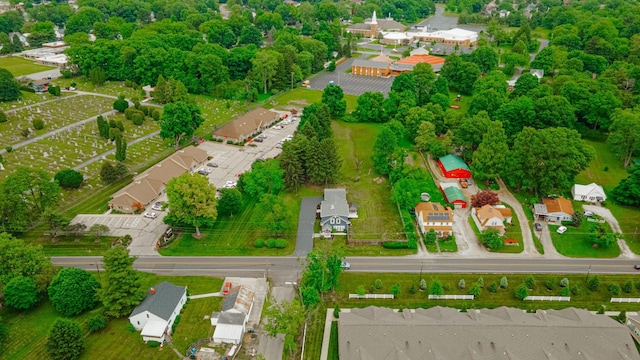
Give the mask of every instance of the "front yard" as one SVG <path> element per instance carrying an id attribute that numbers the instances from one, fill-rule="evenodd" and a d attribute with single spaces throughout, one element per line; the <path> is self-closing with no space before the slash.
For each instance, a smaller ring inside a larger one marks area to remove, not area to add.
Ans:
<path id="1" fill-rule="evenodd" d="M 594 223 L 590 222 L 585 218 L 581 223 L 579 227 L 567 226 L 566 232 L 562 234 L 557 233 L 558 225 L 549 225 L 550 232 L 552 241 L 557 251 L 564 256 L 580 258 L 613 258 L 620 255 L 620 250 L 617 243 L 607 248 L 592 247 L 591 234 L 590 230 Z M 609 225 L 605 224 L 609 231 L 610 231 Z"/>
<path id="2" fill-rule="evenodd" d="M 38 64 L 33 60 L 26 59 L 22 57 L 16 56 L 10 57 L 0 57 L 0 67 L 6 69 L 11 72 L 13 76 L 18 77 L 29 74 L 31 74 L 45 71 L 55 69 L 55 67 L 46 65 Z"/>

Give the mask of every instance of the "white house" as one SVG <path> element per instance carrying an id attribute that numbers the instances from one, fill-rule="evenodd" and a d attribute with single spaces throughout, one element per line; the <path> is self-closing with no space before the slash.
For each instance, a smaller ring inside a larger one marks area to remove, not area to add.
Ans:
<path id="1" fill-rule="evenodd" d="M 231 289 L 230 293 L 226 296 L 222 304 L 222 311 L 213 313 L 211 317 L 211 325 L 216 327 L 213 336 L 214 343 L 222 343 L 239 344 L 246 330 L 246 325 L 253 306 L 254 295 L 254 291 L 245 286 L 240 286 L 237 288 Z"/>
<path id="2" fill-rule="evenodd" d="M 140 330 L 144 341 L 157 341 L 161 343 L 164 341 L 165 334 L 171 334 L 171 329 L 176 317 L 180 312 L 187 299 L 186 291 L 186 287 L 177 286 L 165 281 L 151 288 L 147 293 L 146 297 L 133 311 L 129 317 L 130 322 L 139 332 Z"/>
<path id="3" fill-rule="evenodd" d="M 592 203 L 600 203 L 606 200 L 606 195 L 601 185 L 597 185 L 595 182 L 590 184 L 586 185 L 575 184 L 572 188 L 572 196 L 575 201 L 584 201 Z"/>
<path id="4" fill-rule="evenodd" d="M 472 211 L 473 218 L 479 230 L 482 231 L 489 229 L 494 229 L 498 231 L 503 236 L 505 232 L 505 223 L 511 224 L 512 218 L 512 214 L 511 209 L 504 207 L 506 206 L 500 205 L 492 206 L 487 204 L 479 208 L 473 208 Z"/>
<path id="5" fill-rule="evenodd" d="M 453 213 L 451 209 L 443 207 L 441 204 L 429 202 L 419 202 L 415 208 L 415 213 L 418 224 L 422 233 L 425 234 L 433 229 L 437 236 L 442 237 L 450 235 L 453 230 Z"/>

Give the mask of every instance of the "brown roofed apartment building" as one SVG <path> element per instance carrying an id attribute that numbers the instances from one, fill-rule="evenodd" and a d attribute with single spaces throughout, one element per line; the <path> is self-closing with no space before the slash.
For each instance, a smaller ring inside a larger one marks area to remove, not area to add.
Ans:
<path id="1" fill-rule="evenodd" d="M 249 138 L 253 135 L 267 128 L 279 119 L 280 115 L 276 112 L 262 108 L 258 108 L 228 123 L 222 127 L 214 131 L 213 136 L 218 139 L 222 139 L 223 141 L 242 142 Z"/>
<path id="2" fill-rule="evenodd" d="M 188 172 L 192 172 L 205 163 L 209 157 L 206 151 L 197 148 L 192 145 L 178 151 L 169 157 L 145 171 L 134 179 L 133 182 L 115 194 L 109 204 L 110 208 L 125 213 L 133 213 L 137 210 L 141 210 L 155 200 L 164 193 L 167 184 L 170 180 Z"/>

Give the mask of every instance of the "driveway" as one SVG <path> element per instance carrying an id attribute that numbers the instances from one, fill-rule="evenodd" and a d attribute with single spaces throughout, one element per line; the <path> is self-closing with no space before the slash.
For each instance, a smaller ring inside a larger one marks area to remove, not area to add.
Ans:
<path id="1" fill-rule="evenodd" d="M 496 191 L 498 193 L 500 200 L 512 207 L 515 212 L 519 222 L 523 239 L 524 247 L 523 254 L 533 254 L 540 255 L 534 244 L 530 226 L 529 225 L 529 221 L 523 209 L 522 205 L 509 191 L 501 179 L 497 179 L 500 186 L 500 190 Z"/>
<path id="2" fill-rule="evenodd" d="M 301 199 L 298 228 L 296 240 L 296 247 L 293 255 L 298 256 L 302 258 L 306 257 L 307 253 L 311 252 L 313 248 L 313 239 L 314 225 L 316 218 L 317 205 L 322 201 L 322 197 L 306 197 Z"/>
<path id="3" fill-rule="evenodd" d="M 608 222 L 613 232 L 622 234 L 622 231 L 616 218 L 612 214 L 609 209 L 603 207 L 592 205 L 583 205 L 583 209 L 586 211 L 590 211 L 597 215 L 602 217 L 606 221 Z M 620 258 L 639 258 L 630 249 L 624 240 L 620 238 L 617 241 L 619 246 L 621 250 Z M 583 219 L 583 221 L 587 221 L 587 219 Z"/>
<path id="4" fill-rule="evenodd" d="M 279 334 L 275 337 L 268 336 L 266 332 L 262 330 L 265 326 L 262 322 L 261 327 L 258 331 L 258 342 L 256 348 L 258 354 L 262 354 L 266 360 L 281 360 L 284 348 L 284 334 Z M 271 294 L 273 301 L 280 304 L 284 302 L 288 302 L 292 300 L 294 296 L 294 288 L 291 286 L 274 286 L 271 290 Z"/>

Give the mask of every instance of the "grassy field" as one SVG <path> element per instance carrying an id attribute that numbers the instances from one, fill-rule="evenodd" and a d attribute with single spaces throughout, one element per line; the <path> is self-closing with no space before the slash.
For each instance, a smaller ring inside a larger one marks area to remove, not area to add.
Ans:
<path id="1" fill-rule="evenodd" d="M 175 346 L 180 352 L 184 354 L 192 343 L 200 339 L 213 336 L 213 329 L 209 319 L 204 316 L 211 316 L 213 311 L 220 311 L 222 304 L 223 297 L 207 297 L 209 298 L 189 299 L 183 310 L 180 322 L 176 327 L 175 333 L 172 338 Z"/>
<path id="2" fill-rule="evenodd" d="M 518 246 L 504 246 L 497 252 L 508 253 L 521 253 L 524 249 L 523 239 L 521 230 L 519 220 L 515 212 L 512 207 L 508 205 L 503 203 L 503 205 L 512 210 L 512 223 L 506 225 L 506 230 L 504 236 L 505 239 L 514 239 L 518 241 Z"/>
<path id="3" fill-rule="evenodd" d="M 84 77 L 78 77 L 69 79 L 61 78 L 55 80 L 56 84 L 64 88 L 69 87 L 72 83 L 76 83 L 76 89 L 80 91 L 93 92 L 113 96 L 124 95 L 126 98 L 131 99 L 136 98 L 140 100 L 144 98 L 143 90 L 139 89 L 137 90 L 125 86 L 124 82 L 116 81 L 106 81 L 103 85 L 97 86 L 90 82 L 90 80 Z"/>
<path id="4" fill-rule="evenodd" d="M 471 101 L 472 97 L 470 96 L 461 95 L 460 101 L 458 102 L 455 101 L 459 93 L 451 91 L 450 90 L 449 97 L 450 105 L 459 105 L 461 109 L 456 109 L 456 111 L 458 111 L 464 114 L 466 114 L 469 108 Z"/>
<path id="5" fill-rule="evenodd" d="M 143 342 L 139 332 L 132 333 L 127 330 L 128 318 L 111 320 L 106 328 L 96 333 L 87 333 L 86 324 L 89 319 L 99 312 L 99 308 L 70 319 L 81 325 L 85 333 L 86 349 L 80 359 L 111 359 L 116 360 L 133 358 L 140 359 L 175 359 L 177 355 L 167 347 L 163 350 L 156 348 L 150 348 Z M 49 330 L 56 319 L 61 316 L 56 312 L 49 300 L 42 302 L 32 310 L 19 312 L 6 307 L 0 311 L 9 332 L 5 342 L 5 347 L 0 359 L 49 358 L 45 347 Z M 193 319 L 202 320 L 204 307 L 213 306 L 207 309 L 207 314 L 219 309 L 220 298 L 208 298 L 190 301 L 183 313 L 184 318 L 182 323 L 177 326 L 174 338 L 181 338 L 179 344 L 188 343 L 183 350 L 192 342 L 198 340 L 204 333 L 202 324 Z M 158 276 L 146 273 L 140 273 L 144 289 L 163 281 L 169 281 L 175 284 L 188 286 L 192 294 L 208 293 L 218 290 L 222 284 L 222 279 L 206 277 L 168 277 Z"/>
<path id="6" fill-rule="evenodd" d="M 339 360 L 339 356 L 338 335 L 338 321 L 332 321 L 331 326 L 331 330 L 329 345 L 328 359 L 331 360 Z"/>
<path id="7" fill-rule="evenodd" d="M 578 175 L 575 180 L 577 184 L 588 184 L 594 182 L 602 186 L 608 195 L 617 185 L 620 181 L 628 176 L 619 158 L 614 155 L 610 146 L 606 143 L 590 140 L 584 140 L 596 150 L 596 155 L 589 167 Z M 616 218 L 623 232 L 624 236 L 626 242 L 634 253 L 640 254 L 640 209 L 618 205 L 609 200 L 604 203 L 605 207 L 609 209 Z"/>
<path id="8" fill-rule="evenodd" d="M 322 90 L 313 90 L 298 88 L 294 89 L 277 96 L 272 99 L 272 105 L 277 108 L 282 109 L 289 109 L 292 107 L 302 108 L 311 104 L 322 101 Z M 345 94 L 344 99 L 347 104 L 346 112 L 349 113 L 357 108 L 357 96 L 353 95 Z M 310 85 L 313 87 L 313 80 Z"/>
<path id="9" fill-rule="evenodd" d="M 20 57 L 15 56 L 13 57 L 0 57 L 0 67 L 6 69 L 12 73 L 16 77 L 39 72 L 50 70 L 55 68 L 55 66 L 51 66 L 39 64 L 35 63 L 35 61 L 27 59 Z"/>
<path id="10" fill-rule="evenodd" d="M 594 248 L 590 239 L 590 230 L 594 223 L 589 222 L 584 219 L 581 223 L 580 227 L 576 228 L 571 226 L 567 226 L 567 231 L 563 234 L 556 233 L 559 226 L 549 225 L 549 229 L 551 234 L 551 238 L 555 248 L 561 254 L 569 257 L 586 258 L 612 258 L 620 255 L 620 250 L 617 243 L 608 248 Z"/>
<path id="11" fill-rule="evenodd" d="M 18 100 L 12 101 L 0 102 L 0 110 L 6 111 L 16 109 L 26 106 L 45 101 L 53 100 L 57 100 L 63 97 L 70 96 L 76 93 L 70 92 L 63 92 L 59 98 L 55 96 L 47 93 L 42 93 L 38 94 L 25 91 L 21 91 L 23 97 Z"/>

